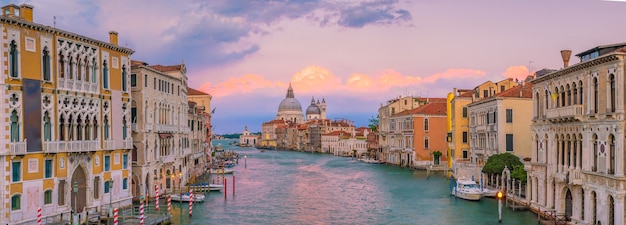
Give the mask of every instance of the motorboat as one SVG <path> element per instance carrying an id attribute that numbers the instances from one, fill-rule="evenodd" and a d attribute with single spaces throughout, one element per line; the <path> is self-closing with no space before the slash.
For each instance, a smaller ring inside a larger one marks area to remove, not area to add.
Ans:
<path id="1" fill-rule="evenodd" d="M 170 196 L 172 201 L 183 202 L 190 202 L 191 200 L 191 196 L 188 192 L 181 195 L 179 194 L 171 194 Z M 193 202 L 204 202 L 205 198 L 205 197 L 203 194 L 195 193 L 193 195 Z"/>
<path id="2" fill-rule="evenodd" d="M 213 174 L 233 174 L 234 172 L 234 170 L 226 168 L 227 169 L 218 168 L 220 169 L 210 169 L 210 173 Z"/>
<path id="3" fill-rule="evenodd" d="M 364 159 L 360 160 L 362 161 L 369 164 L 380 164 L 384 163 L 384 162 L 380 160 L 368 159 Z"/>
<path id="4" fill-rule="evenodd" d="M 477 201 L 481 199 L 483 195 L 483 194 L 480 188 L 475 181 L 466 178 L 456 179 L 456 184 L 452 189 L 452 190 L 451 194 L 459 198 L 460 198 L 468 200 Z"/>
<path id="5" fill-rule="evenodd" d="M 209 191 L 219 191 L 223 190 L 224 186 L 225 185 L 217 184 L 211 184 L 203 183 L 201 184 L 191 185 L 192 188 L 200 188 L 202 190 L 209 188 Z"/>
<path id="6" fill-rule="evenodd" d="M 482 193 L 484 197 L 490 197 L 494 198 L 499 191 L 500 190 L 484 187 L 480 188 L 482 189 Z"/>

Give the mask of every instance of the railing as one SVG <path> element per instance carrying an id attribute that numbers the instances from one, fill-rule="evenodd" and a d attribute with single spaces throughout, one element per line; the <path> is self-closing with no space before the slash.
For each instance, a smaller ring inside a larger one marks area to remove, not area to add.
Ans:
<path id="1" fill-rule="evenodd" d="M 107 140 L 102 142 L 104 143 L 103 150 L 114 150 L 115 148 L 115 142 L 112 140 Z"/>
<path id="2" fill-rule="evenodd" d="M 583 180 L 582 178 L 582 174 L 580 169 L 571 169 L 569 172 L 569 184 L 574 185 L 582 185 Z"/>
<path id="3" fill-rule="evenodd" d="M 132 122 L 131 127 L 132 132 L 138 132 L 138 124 L 137 123 L 133 123 Z"/>
<path id="4" fill-rule="evenodd" d="M 546 110 L 546 118 L 550 119 L 571 118 L 577 117 L 579 116 L 583 116 L 584 112 L 583 109 L 583 105 L 574 105 L 570 106 L 566 106 L 562 107 L 552 108 Z"/>
<path id="5" fill-rule="evenodd" d="M 151 131 L 153 128 L 153 124 L 149 123 L 144 123 L 144 127 L 145 131 Z"/>
<path id="6" fill-rule="evenodd" d="M 160 159 L 162 163 L 171 163 L 175 161 L 176 157 L 175 155 L 169 155 L 165 156 L 161 156 Z"/>
<path id="7" fill-rule="evenodd" d="M 10 150 L 11 154 L 16 155 L 22 155 L 26 154 L 27 145 L 25 139 L 23 142 L 11 142 L 9 143 L 10 147 Z"/>
<path id="8" fill-rule="evenodd" d="M 133 147 L 133 143 L 132 139 L 128 138 L 130 139 L 124 140 L 122 142 L 122 148 L 125 149 L 132 149 Z"/>
<path id="9" fill-rule="evenodd" d="M 46 153 L 56 153 L 58 150 L 58 143 L 56 142 L 48 141 L 44 141 L 43 146 L 43 152 Z"/>

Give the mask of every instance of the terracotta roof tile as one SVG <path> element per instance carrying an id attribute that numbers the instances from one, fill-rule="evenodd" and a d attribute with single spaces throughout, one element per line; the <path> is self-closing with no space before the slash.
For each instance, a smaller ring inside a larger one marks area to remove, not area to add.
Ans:
<path id="1" fill-rule="evenodd" d="M 532 84 L 530 83 L 526 83 L 523 85 L 519 85 L 511 88 L 499 93 L 496 94 L 492 97 L 509 97 L 528 98 L 532 98 Z"/>
<path id="2" fill-rule="evenodd" d="M 446 115 L 447 111 L 447 103 L 444 101 L 434 101 L 436 102 L 431 102 L 429 103 L 414 109 L 404 111 L 394 115 L 394 116 L 411 115 L 417 114 L 436 115 Z"/>
<path id="3" fill-rule="evenodd" d="M 210 95 L 208 94 L 193 88 L 189 87 L 187 89 L 188 95 Z"/>
<path id="4" fill-rule="evenodd" d="M 172 65 L 168 66 L 160 65 L 152 65 L 147 67 L 149 67 L 158 71 L 162 72 L 166 72 L 177 71 L 181 70 L 182 66 L 181 64 L 177 65 Z"/>

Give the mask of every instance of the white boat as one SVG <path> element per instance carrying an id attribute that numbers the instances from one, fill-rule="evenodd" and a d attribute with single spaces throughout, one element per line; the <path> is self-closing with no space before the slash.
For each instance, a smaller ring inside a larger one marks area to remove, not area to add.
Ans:
<path id="1" fill-rule="evenodd" d="M 360 161 L 362 161 L 369 164 L 382 164 L 385 163 L 380 160 L 368 159 L 367 159 L 363 159 Z"/>
<path id="2" fill-rule="evenodd" d="M 482 198 L 483 194 L 476 182 L 472 180 L 464 178 L 461 178 L 456 180 L 456 184 L 453 188 L 451 194 L 459 198 L 476 201 L 480 200 Z"/>
<path id="3" fill-rule="evenodd" d="M 485 187 L 480 188 L 482 189 L 482 193 L 484 197 L 495 197 L 499 190 L 495 189 L 493 189 Z"/>
<path id="4" fill-rule="evenodd" d="M 193 185 L 190 187 L 197 188 L 206 189 L 208 187 L 209 189 L 209 191 L 219 191 L 223 190 L 224 186 L 225 185 L 217 184 L 208 184 L 207 186 L 206 182 L 205 184 L 199 185 Z"/>
<path id="5" fill-rule="evenodd" d="M 226 168 L 227 169 L 223 169 L 219 168 L 221 169 L 210 169 L 210 173 L 213 174 L 222 174 L 222 173 L 226 174 L 230 174 L 234 173 L 234 170 Z"/>
<path id="6" fill-rule="evenodd" d="M 171 194 L 171 199 L 172 201 L 185 202 L 189 202 L 191 199 L 191 195 L 190 197 L 189 193 L 185 193 L 181 195 L 177 194 Z M 204 194 L 194 193 L 193 197 L 193 201 L 196 202 L 204 202 L 205 198 Z"/>

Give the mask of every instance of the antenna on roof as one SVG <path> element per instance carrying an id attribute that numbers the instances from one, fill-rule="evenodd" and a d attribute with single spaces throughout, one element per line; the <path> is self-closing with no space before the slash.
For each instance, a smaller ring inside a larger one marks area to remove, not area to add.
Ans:
<path id="1" fill-rule="evenodd" d="M 53 16 L 53 28 L 56 28 L 56 16 Z"/>

